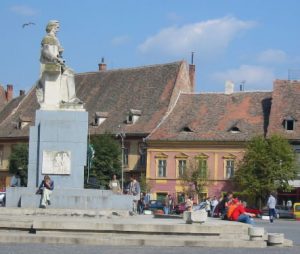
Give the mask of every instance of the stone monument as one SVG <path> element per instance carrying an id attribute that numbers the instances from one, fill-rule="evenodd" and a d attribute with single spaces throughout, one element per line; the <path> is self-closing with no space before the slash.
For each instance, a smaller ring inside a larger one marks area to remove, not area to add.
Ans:
<path id="1" fill-rule="evenodd" d="M 55 188 L 52 194 L 53 201 L 51 207 L 57 208 L 98 209 L 130 209 L 132 204 L 131 197 L 127 197 L 122 195 L 113 195 L 111 191 L 84 189 L 84 168 L 86 164 L 88 128 L 88 113 L 85 111 L 83 102 L 76 96 L 74 73 L 66 64 L 62 56 L 63 49 L 56 35 L 59 30 L 59 21 L 53 20 L 48 23 L 46 29 L 47 35 L 42 39 L 40 60 L 41 66 L 40 76 L 36 86 L 37 101 L 40 103 L 40 109 L 36 111 L 35 126 L 30 127 L 29 155 L 28 174 L 28 184 L 27 188 L 9 188 L 7 192 L 7 206 L 35 207 L 39 207 L 39 196 L 35 195 L 35 191 L 43 179 L 45 175 L 49 175 L 54 180 Z"/>

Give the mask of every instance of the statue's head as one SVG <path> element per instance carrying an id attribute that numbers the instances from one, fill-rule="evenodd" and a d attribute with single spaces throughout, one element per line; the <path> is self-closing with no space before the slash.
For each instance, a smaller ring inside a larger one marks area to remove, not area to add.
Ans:
<path id="1" fill-rule="evenodd" d="M 55 20 L 50 20 L 47 25 L 46 27 L 46 31 L 47 33 L 51 32 L 52 29 L 56 27 L 59 27 L 59 21 Z"/>

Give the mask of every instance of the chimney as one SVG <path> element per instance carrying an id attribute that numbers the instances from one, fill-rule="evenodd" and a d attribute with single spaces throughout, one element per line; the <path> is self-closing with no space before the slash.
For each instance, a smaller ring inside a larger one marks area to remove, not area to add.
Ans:
<path id="1" fill-rule="evenodd" d="M 19 92 L 19 96 L 21 96 L 25 95 L 25 90 L 20 90 Z"/>
<path id="2" fill-rule="evenodd" d="M 194 57 L 194 52 L 191 52 L 191 64 L 189 66 L 189 76 L 192 92 L 194 92 L 195 86 L 195 72 Z"/>
<path id="3" fill-rule="evenodd" d="M 8 84 L 7 87 L 6 94 L 6 98 L 7 102 L 11 100 L 13 97 L 13 85 L 12 84 Z"/>
<path id="4" fill-rule="evenodd" d="M 234 93 L 234 83 L 231 81 L 226 81 L 225 84 L 225 94 L 229 95 L 230 94 Z"/>
<path id="5" fill-rule="evenodd" d="M 104 63 L 104 59 L 102 56 L 101 62 L 102 63 L 98 64 L 99 68 L 99 71 L 105 71 L 107 69 L 107 65 Z"/>

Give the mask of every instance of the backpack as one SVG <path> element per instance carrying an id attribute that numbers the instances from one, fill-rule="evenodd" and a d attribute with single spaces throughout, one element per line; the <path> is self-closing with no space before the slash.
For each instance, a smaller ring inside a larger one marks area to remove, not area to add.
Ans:
<path id="1" fill-rule="evenodd" d="M 232 215 L 237 206 L 237 204 L 232 204 L 228 206 L 227 214 L 227 218 L 230 219 L 231 219 L 231 215 Z"/>

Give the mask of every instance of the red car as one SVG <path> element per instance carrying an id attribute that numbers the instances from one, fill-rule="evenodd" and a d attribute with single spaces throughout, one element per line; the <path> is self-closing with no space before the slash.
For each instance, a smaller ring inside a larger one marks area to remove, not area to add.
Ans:
<path id="1" fill-rule="evenodd" d="M 256 216 L 256 217 L 260 218 L 262 215 L 262 211 L 256 208 L 246 207 L 245 210 L 246 212 L 255 214 Z"/>

